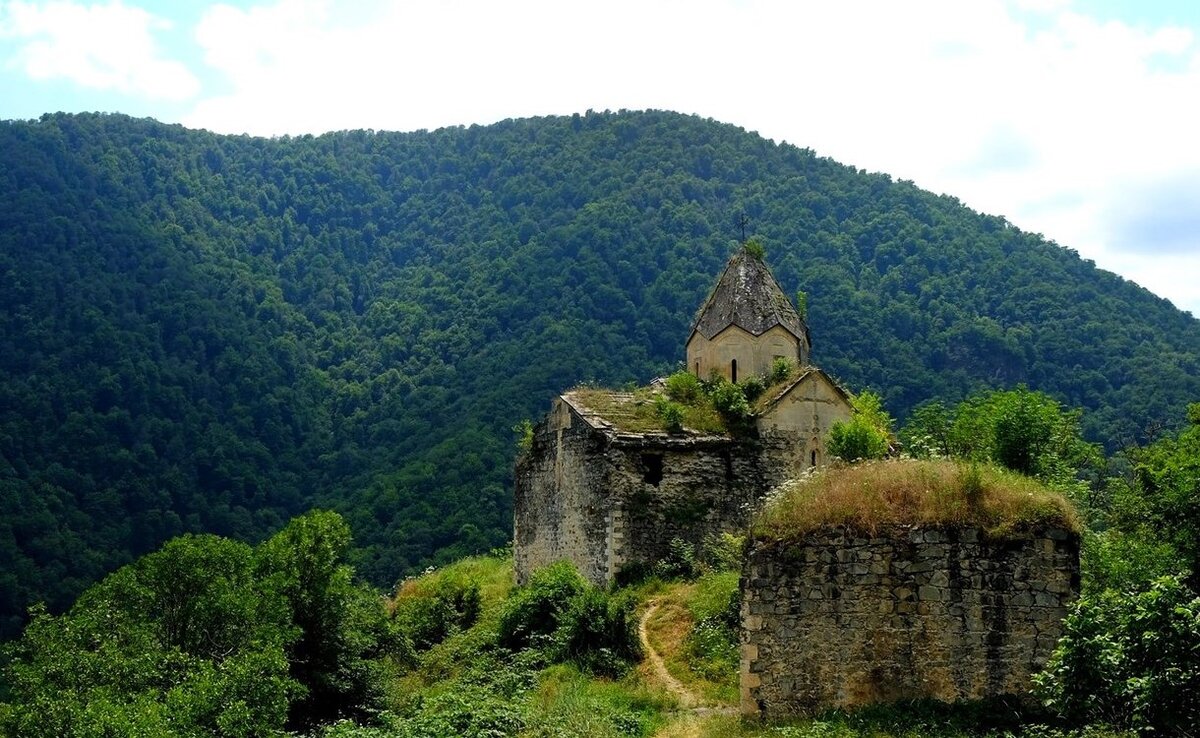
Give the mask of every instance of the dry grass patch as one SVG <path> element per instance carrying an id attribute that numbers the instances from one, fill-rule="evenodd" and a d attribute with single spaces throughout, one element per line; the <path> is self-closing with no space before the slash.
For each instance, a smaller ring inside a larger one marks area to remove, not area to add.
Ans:
<path id="1" fill-rule="evenodd" d="M 736 667 L 722 679 L 710 678 L 696 669 L 688 647 L 688 638 L 696 624 L 694 601 L 697 596 L 697 583 L 672 585 L 663 593 L 657 596 L 658 608 L 646 622 L 647 638 L 651 647 L 660 655 L 669 674 L 685 688 L 700 698 L 700 703 L 709 706 L 737 705 L 738 695 Z"/>
<path id="2" fill-rule="evenodd" d="M 614 390 L 592 387 L 577 387 L 568 392 L 579 404 L 613 424 L 618 429 L 625 432 L 642 433 L 660 431 L 664 430 L 663 424 L 657 413 L 653 394 L 649 388 L 640 388 L 631 392 L 622 392 Z"/>
<path id="3" fill-rule="evenodd" d="M 863 463 L 852 466 L 832 466 L 800 480 L 784 485 L 756 521 L 753 530 L 760 539 L 792 540 L 819 529 L 842 526 L 870 534 L 894 525 L 921 525 L 935 527 L 979 527 L 995 537 L 1040 526 L 1057 526 L 1078 532 L 1082 528 L 1077 513 L 1065 497 L 1030 478 L 988 465 L 955 461 L 902 459 Z"/>

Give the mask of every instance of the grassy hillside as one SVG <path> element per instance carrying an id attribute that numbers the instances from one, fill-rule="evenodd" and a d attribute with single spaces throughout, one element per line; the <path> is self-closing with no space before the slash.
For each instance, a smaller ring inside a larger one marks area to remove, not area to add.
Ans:
<path id="1" fill-rule="evenodd" d="M 340 561 L 348 540 L 344 524 L 334 513 L 317 512 L 292 521 L 283 531 L 256 548 L 214 536 L 181 536 L 90 588 L 65 616 L 41 615 L 9 651 L 12 661 L 3 673 L 8 691 L 0 693 L 0 733 L 17 738 L 129 735 L 303 736 L 310 738 L 586 738 L 720 736 L 768 737 L 1019 736 L 1105 738 L 1122 734 L 1096 727 L 1079 730 L 1054 727 L 1053 716 L 1013 701 L 956 705 L 905 703 L 775 723 L 743 720 L 738 713 L 738 572 L 713 567 L 729 551 L 714 547 L 682 577 L 652 578 L 609 592 L 590 587 L 569 565 L 557 564 L 536 573 L 526 587 L 514 588 L 511 557 L 502 553 L 466 558 L 399 583 L 394 594 L 385 598 L 352 581 L 352 572 Z"/>
<path id="2" fill-rule="evenodd" d="M 13 633 L 27 604 L 41 598 L 60 611 L 89 583 L 179 533 L 206 531 L 259 541 L 298 512 L 320 504 L 343 512 L 355 533 L 357 570 L 377 583 L 503 543 L 510 534 L 511 426 L 544 411 L 551 394 L 586 379 L 617 386 L 667 372 L 680 360 L 691 317 L 731 250 L 735 215 L 745 212 L 784 288 L 806 291 L 816 361 L 851 387 L 876 389 L 899 418 L 926 398 L 958 399 L 981 387 L 1024 383 L 1086 410 L 1086 431 L 1112 448 L 1153 422 L 1175 423 L 1187 401 L 1200 397 L 1200 324 L 1159 298 L 995 217 L 976 214 L 954 201 L 711 121 L 659 111 L 533 119 L 404 134 L 360 131 L 277 139 L 223 136 L 114 115 L 49 115 L 38 121 L 0 123 L 0 635 Z"/>

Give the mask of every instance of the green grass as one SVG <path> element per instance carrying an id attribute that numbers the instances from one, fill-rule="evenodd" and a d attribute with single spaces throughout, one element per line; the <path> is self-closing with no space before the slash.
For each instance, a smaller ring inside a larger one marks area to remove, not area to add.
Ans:
<path id="1" fill-rule="evenodd" d="M 526 699 L 528 728 L 521 736 L 544 738 L 572 737 L 587 738 L 624 738 L 628 736 L 651 735 L 663 724 L 667 702 L 650 690 L 633 674 L 618 681 L 595 679 L 568 665 L 556 665 L 540 672 L 536 689 Z"/>
<path id="2" fill-rule="evenodd" d="M 414 736 L 512 736 L 516 738 L 615 738 L 619 737 L 756 738 L 949 738 L 1025 736 L 1032 738 L 1131 738 L 1135 736 L 1099 728 L 1067 731 L 1039 726 L 1045 717 L 1004 703 L 973 703 L 955 706 L 921 702 L 873 707 L 851 713 L 832 712 L 805 719 L 768 723 L 732 715 L 678 712 L 676 703 L 647 676 L 648 668 L 633 669 L 617 680 L 592 676 L 569 664 L 547 665 L 535 650 L 513 653 L 496 645 L 496 617 L 513 584 L 510 558 L 472 557 L 403 584 L 397 597 L 413 597 L 436 591 L 438 581 L 472 579 L 480 586 L 482 611 L 478 622 L 419 655 L 416 664 L 391 678 L 389 712 L 381 717 L 381 727 L 367 728 L 344 724 L 329 730 L 322 738 L 410 738 Z M 737 705 L 737 667 L 735 642 L 711 640 L 694 649 L 695 624 L 721 618 L 738 586 L 738 573 L 716 570 L 690 582 L 649 579 L 625 590 L 643 604 L 653 598 L 660 602 L 658 621 L 652 620 L 651 637 L 673 676 L 711 705 Z M 990 480 L 986 472 L 982 473 L 985 492 Z"/>
<path id="3" fill-rule="evenodd" d="M 932 702 L 909 702 L 869 708 L 850 713 L 834 711 L 811 717 L 773 723 L 727 715 L 715 715 L 704 721 L 694 736 L 698 738 L 1063 738 L 1137 738 L 1135 733 L 1119 731 L 1100 726 L 1073 727 L 1049 726 L 1013 705 L 999 702 L 948 705 Z"/>
<path id="4" fill-rule="evenodd" d="M 576 387 L 569 392 L 580 404 L 609 422 L 619 431 L 631 433 L 666 432 L 666 427 L 656 408 L 655 400 L 659 393 L 651 387 L 643 387 L 627 392 L 591 387 Z M 683 410 L 683 424 L 685 431 L 704 434 L 725 434 L 728 430 L 706 394 L 701 393 L 689 402 L 679 402 Z"/>
<path id="5" fill-rule="evenodd" d="M 381 717 L 382 729 L 341 726 L 334 735 L 356 738 L 491 736 L 584 737 L 650 736 L 663 721 L 669 704 L 644 684 L 634 668 L 621 679 L 606 679 L 586 674 L 570 664 L 549 665 L 537 649 L 512 652 L 498 645 L 499 614 L 513 587 L 512 557 L 476 556 L 401 583 L 394 599 L 398 608 L 408 599 L 435 596 L 442 582 L 475 582 L 480 590 L 480 616 L 471 627 L 451 633 L 445 640 L 417 654 L 416 663 L 407 668 L 397 668 L 388 683 L 387 714 Z M 650 593 L 658 585 L 645 584 L 643 590 Z"/>
<path id="6" fill-rule="evenodd" d="M 754 535 L 765 540 L 795 540 L 817 530 L 842 526 L 871 535 L 894 525 L 920 525 L 936 527 L 980 527 L 992 537 L 1003 537 L 1016 531 L 1051 525 L 1078 532 L 1082 530 L 1078 515 L 1066 498 L 1031 478 L 988 465 L 942 460 L 897 459 L 825 468 L 810 477 L 790 482 L 753 522 Z"/>

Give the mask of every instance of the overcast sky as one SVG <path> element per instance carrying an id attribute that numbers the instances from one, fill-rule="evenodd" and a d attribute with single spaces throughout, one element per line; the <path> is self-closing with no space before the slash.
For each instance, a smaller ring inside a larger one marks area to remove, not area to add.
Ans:
<path id="1" fill-rule="evenodd" d="M 715 118 L 865 169 L 889 173 L 1034 231 L 1200 315 L 1200 3 L 1195 0 L 1008 0 L 772 2 L 721 0 L 567 2 L 252 0 L 215 4 L 193 0 L 107 0 L 43 2 L 0 0 L 0 118 L 33 118 L 50 111 L 117 111 L 227 133 L 277 135 L 357 128 L 401 131 L 597 109 L 668 109 Z"/>

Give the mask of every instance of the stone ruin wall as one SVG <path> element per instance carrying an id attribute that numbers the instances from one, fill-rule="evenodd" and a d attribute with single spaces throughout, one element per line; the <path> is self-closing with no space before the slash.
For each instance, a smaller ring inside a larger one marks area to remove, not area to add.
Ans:
<path id="1" fill-rule="evenodd" d="M 533 571 L 562 559 L 570 560 L 585 578 L 595 583 L 606 583 L 608 575 L 607 544 L 611 534 L 612 518 L 607 502 L 607 466 L 588 462 L 603 456 L 604 436 L 593 431 L 562 400 L 556 400 L 551 413 L 535 426 L 533 443 L 529 451 L 519 457 L 515 471 L 514 494 L 514 565 L 517 583 L 524 584 Z"/>
<path id="2" fill-rule="evenodd" d="M 772 717 L 906 699 L 931 698 L 946 701 L 1025 693 L 1055 647 L 1069 603 L 1077 596 L 1079 584 L 1079 537 L 1074 533 L 1054 528 L 991 541 L 978 529 L 901 529 L 867 537 L 840 530 L 818 533 L 793 544 L 755 542 L 745 560 L 742 579 L 742 630 L 741 701 L 743 713 Z"/>
<path id="3" fill-rule="evenodd" d="M 525 583 L 532 572 L 561 559 L 571 560 L 588 581 L 605 586 L 625 568 L 651 564 L 667 556 L 674 538 L 700 545 L 708 535 L 724 532 L 743 533 L 756 504 L 766 494 L 768 481 L 780 475 L 767 470 L 757 443 L 717 437 L 674 437 L 663 434 L 616 434 L 594 428 L 560 398 L 545 421 L 536 426 L 532 449 L 518 461 L 515 477 L 514 512 L 514 561 L 517 583 Z"/>
<path id="4" fill-rule="evenodd" d="M 613 444 L 606 458 L 612 469 L 608 484 L 623 543 L 618 560 L 614 561 L 613 573 L 625 568 L 651 565 L 670 556 L 672 542 L 677 539 L 701 547 L 709 537 L 728 532 L 744 535 L 751 515 L 768 489 L 758 448 L 755 444 L 727 439 L 678 439 L 665 443 L 659 438 L 619 440 Z"/>

